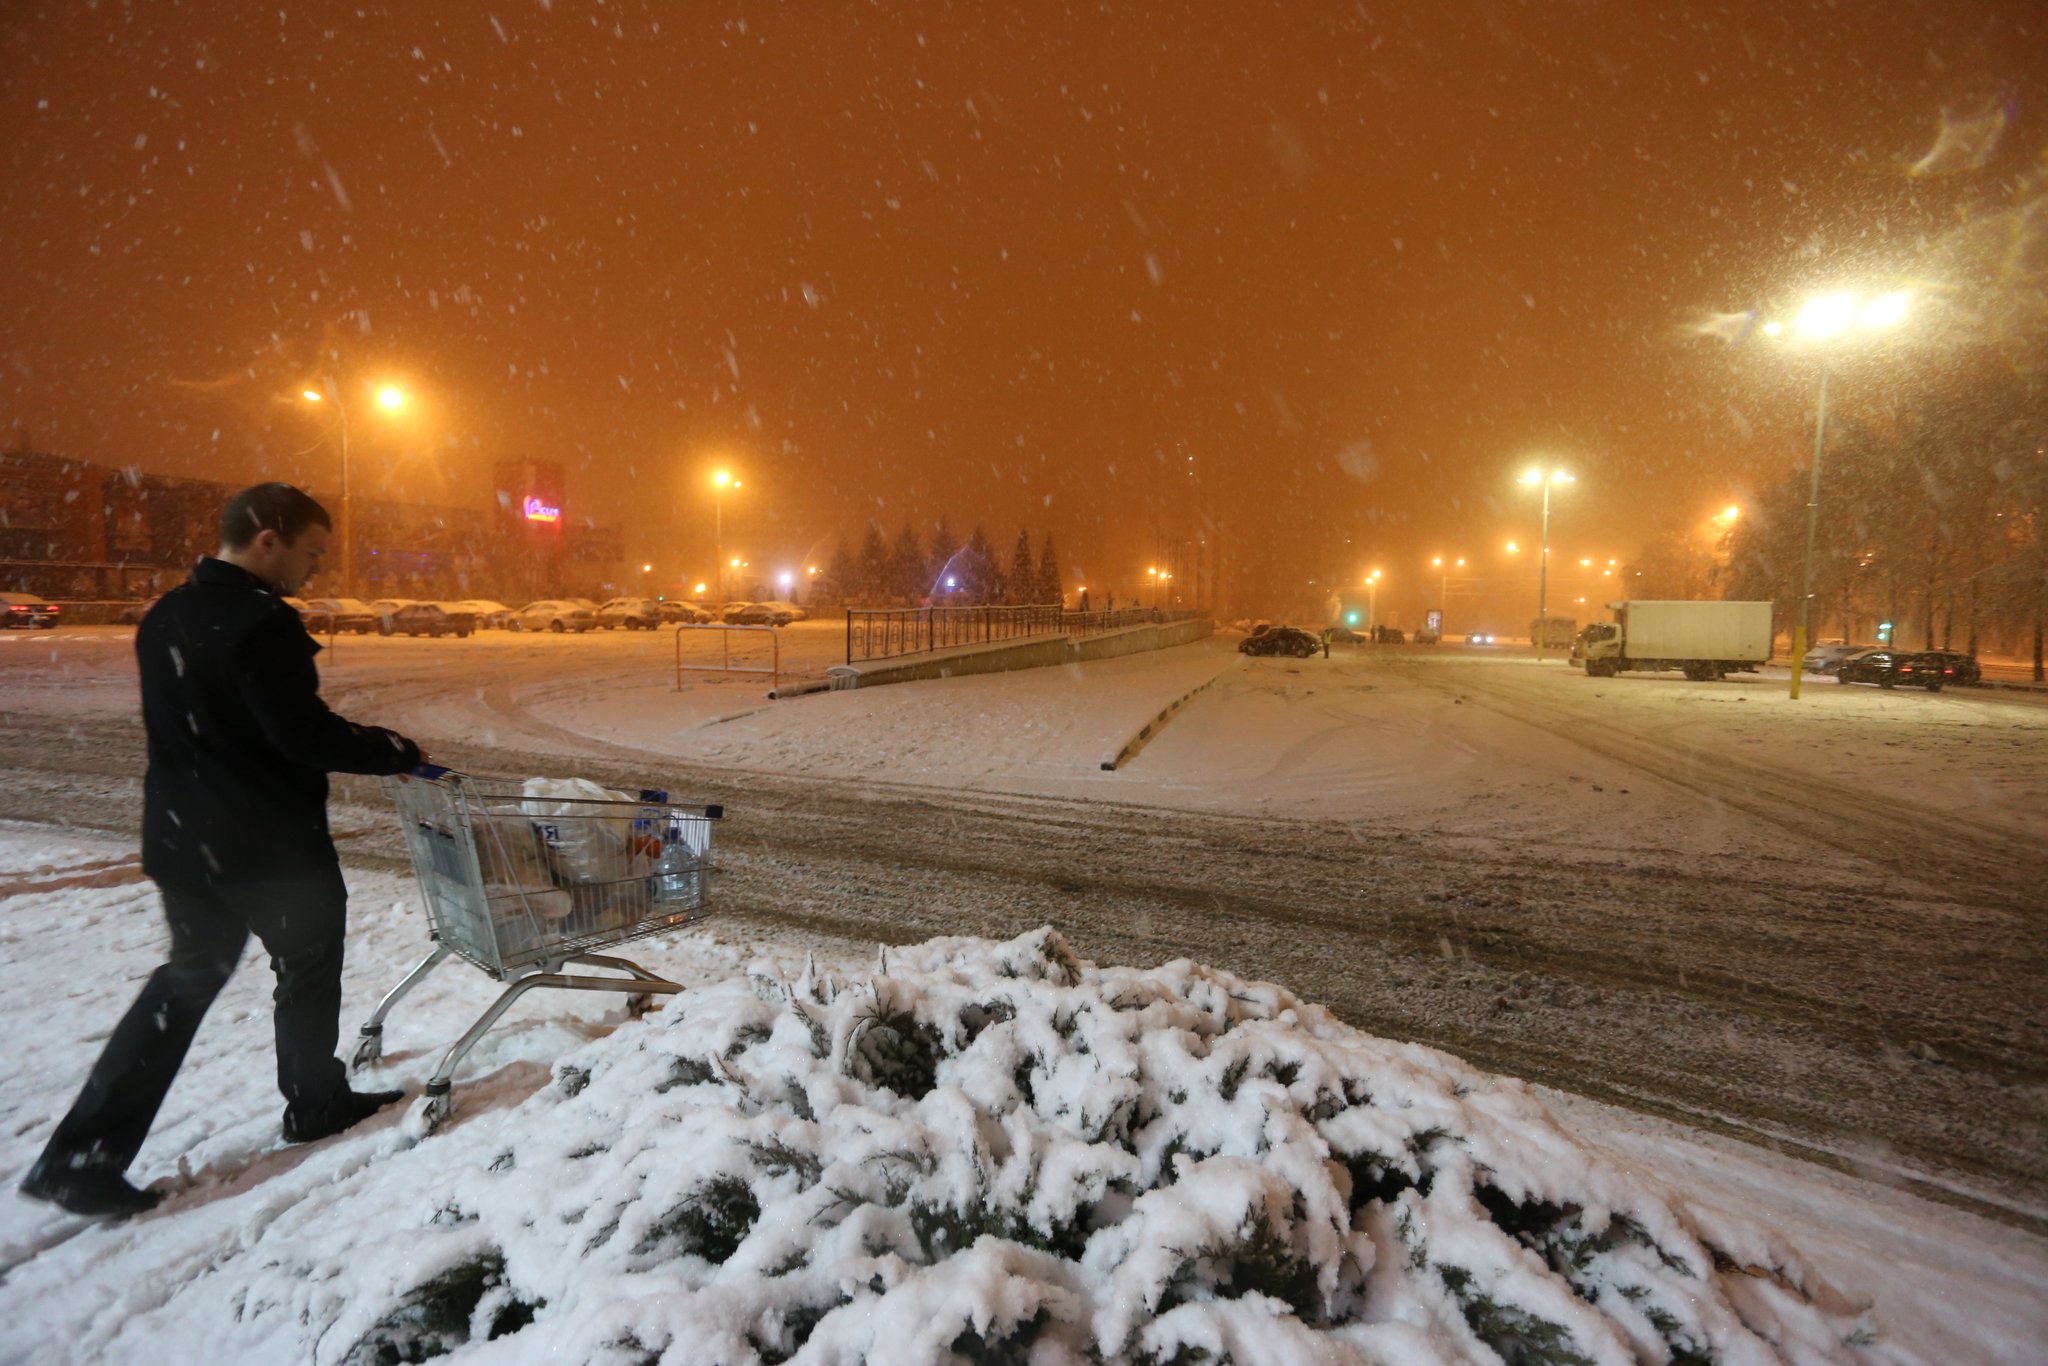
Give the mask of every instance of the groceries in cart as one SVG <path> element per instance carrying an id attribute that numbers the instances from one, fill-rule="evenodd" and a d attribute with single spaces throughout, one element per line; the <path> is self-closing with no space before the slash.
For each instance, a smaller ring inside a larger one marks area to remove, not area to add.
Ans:
<path id="1" fill-rule="evenodd" d="M 384 999 L 363 1027 L 351 1066 L 362 1067 L 380 1059 L 383 1022 L 394 1003 L 448 955 L 459 956 L 508 986 L 495 1005 L 446 1053 L 427 1087 L 427 1127 L 447 1113 L 453 1070 L 462 1056 L 520 994 L 535 987 L 623 992 L 635 999 L 682 990 L 680 986 L 609 952 L 612 946 L 694 923 L 709 913 L 712 828 L 724 815 L 723 806 L 673 803 L 661 789 L 644 789 L 636 796 L 578 778 L 496 779 L 422 765 L 408 777 L 387 779 L 426 907 L 434 947 Z M 562 970 L 570 963 L 587 970 L 570 975 Z M 599 978 L 587 969 L 625 975 Z"/>
<path id="2" fill-rule="evenodd" d="M 466 842 L 448 828 L 443 873 L 458 884 L 475 881 L 489 912 L 484 930 L 495 941 L 492 955 L 501 961 L 564 942 L 615 939 L 646 923 L 669 925 L 693 918 L 703 905 L 708 828 L 703 817 L 669 805 L 665 791 L 643 788 L 637 796 L 584 779 L 535 777 L 519 782 L 471 783 L 459 808 L 468 826 Z M 475 851 L 475 873 L 470 875 L 460 852 L 465 845 Z"/>

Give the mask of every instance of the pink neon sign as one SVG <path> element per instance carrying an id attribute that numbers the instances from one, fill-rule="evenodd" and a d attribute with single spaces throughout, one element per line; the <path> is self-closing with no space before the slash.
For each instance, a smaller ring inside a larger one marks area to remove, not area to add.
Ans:
<path id="1" fill-rule="evenodd" d="M 561 513 L 559 507 L 547 504 L 535 496 L 527 496 L 523 502 L 523 515 L 528 520 L 549 523 L 559 522 Z"/>

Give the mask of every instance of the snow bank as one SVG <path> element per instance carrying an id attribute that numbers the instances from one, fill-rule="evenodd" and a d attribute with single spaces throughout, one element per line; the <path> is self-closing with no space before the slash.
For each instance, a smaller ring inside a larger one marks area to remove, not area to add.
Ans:
<path id="1" fill-rule="evenodd" d="M 1480 1073 L 1443 1054 L 1366 1036 L 1286 992 L 1180 961 L 1149 971 L 1092 967 L 1046 928 L 1008 943 L 953 938 L 893 952 L 873 976 L 779 975 L 767 964 L 675 997 L 664 1010 L 561 1057 L 540 1092 L 405 1150 L 394 1130 L 378 1159 L 335 1172 L 330 1186 L 207 1250 L 202 1274 L 168 1293 L 198 1301 L 177 1312 L 294 1357 L 353 1365 L 443 1356 L 489 1362 L 934 1362 L 954 1359 L 1293 1362 L 1506 1359 L 1555 1362 L 1856 1360 L 1877 1329 L 1765 1228 L 1701 1215 L 1653 1179 L 1621 1170 L 1567 1133 L 1521 1083 Z"/>

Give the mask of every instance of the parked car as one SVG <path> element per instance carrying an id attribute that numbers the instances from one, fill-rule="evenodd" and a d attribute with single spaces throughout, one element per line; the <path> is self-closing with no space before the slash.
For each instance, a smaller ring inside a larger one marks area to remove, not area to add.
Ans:
<path id="1" fill-rule="evenodd" d="M 1321 651 L 1323 645 L 1319 635 L 1300 628 L 1281 625 L 1258 627 L 1239 644 L 1240 653 L 1253 656 L 1284 656 L 1307 658 Z"/>
<path id="2" fill-rule="evenodd" d="M 1953 679 L 1953 674 L 1939 656 L 1872 647 L 1843 658 L 1834 675 L 1841 684 L 1874 683 L 1881 687 L 1918 686 L 1935 692 Z"/>
<path id="3" fill-rule="evenodd" d="M 663 600 L 657 603 L 660 620 L 669 623 L 701 624 L 714 621 L 714 614 L 709 610 L 691 603 L 674 600 Z"/>
<path id="4" fill-rule="evenodd" d="M 1868 644 L 1854 644 L 1843 641 L 1829 641 L 1818 643 L 1809 648 L 1801 661 L 1804 672 L 1823 675 L 1834 673 L 1844 659 L 1860 651 L 1879 648 Z"/>
<path id="5" fill-rule="evenodd" d="M 383 617 L 380 628 L 383 634 L 425 635 L 436 637 L 453 634 L 459 638 L 467 638 L 477 626 L 474 614 L 448 611 L 434 603 L 412 602 L 398 608 Z"/>
<path id="6" fill-rule="evenodd" d="M 1339 625 L 1330 628 L 1325 634 L 1328 640 L 1333 644 L 1359 644 L 1364 642 L 1366 637 L 1360 633 L 1346 626 Z"/>
<path id="7" fill-rule="evenodd" d="M 418 600 L 392 597 L 373 600 L 369 603 L 370 610 L 375 614 L 380 632 L 389 635 L 388 623 L 392 615 L 403 607 L 409 606 Z"/>
<path id="8" fill-rule="evenodd" d="M 62 608 L 34 594 L 8 591 L 0 593 L 0 607 L 4 607 L 4 626 L 10 629 L 54 629 L 59 623 Z"/>
<path id="9" fill-rule="evenodd" d="M 348 632 L 367 634 L 376 628 L 379 618 L 377 613 L 359 599 L 342 597 L 324 597 L 305 600 L 301 615 L 308 630 L 317 634 Z"/>
<path id="10" fill-rule="evenodd" d="M 762 604 L 778 615 L 786 617 L 786 621 L 777 622 L 778 625 L 807 619 L 809 614 L 807 610 L 788 600 L 775 600 Z"/>
<path id="11" fill-rule="evenodd" d="M 729 624 L 785 626 L 795 619 L 783 606 L 773 603 L 764 602 L 760 603 L 734 603 L 727 606 L 724 613 L 724 621 Z"/>
<path id="12" fill-rule="evenodd" d="M 596 625 L 596 615 L 593 608 L 569 600 L 539 600 L 520 609 L 514 618 L 519 629 L 524 631 L 587 632 Z"/>
<path id="13" fill-rule="evenodd" d="M 1384 644 L 1405 644 L 1405 634 L 1398 628 L 1381 625 L 1372 628 L 1372 637 L 1375 643 Z"/>
<path id="14" fill-rule="evenodd" d="M 598 608 L 596 616 L 598 625 L 605 629 L 620 627 L 630 630 L 639 629 L 654 630 L 660 621 L 660 604 L 652 598 L 640 597 L 622 597 L 609 600 Z"/>
<path id="15" fill-rule="evenodd" d="M 501 602 L 485 599 L 444 601 L 438 604 L 445 611 L 452 613 L 466 613 L 474 617 L 478 629 L 511 629 L 513 610 Z"/>
<path id="16" fill-rule="evenodd" d="M 1467 634 L 1466 639 L 1467 645 L 1480 645 L 1489 646 L 1498 642 L 1495 633 L 1485 632 L 1473 632 Z"/>
<path id="17" fill-rule="evenodd" d="M 1960 686 L 1978 686 L 1982 680 L 1981 666 L 1973 656 L 1963 652 L 1945 651 L 1921 651 L 1921 658 L 1928 661 L 1938 661 L 1945 670 L 1945 682 Z"/>

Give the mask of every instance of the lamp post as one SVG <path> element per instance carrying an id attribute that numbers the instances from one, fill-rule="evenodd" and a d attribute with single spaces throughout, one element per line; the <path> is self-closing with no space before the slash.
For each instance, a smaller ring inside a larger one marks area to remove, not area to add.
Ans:
<path id="1" fill-rule="evenodd" d="M 1381 570 L 1375 569 L 1367 574 L 1365 582 L 1368 592 L 1368 635 L 1376 644 L 1378 639 L 1378 630 L 1376 600 L 1377 585 L 1382 576 Z"/>
<path id="2" fill-rule="evenodd" d="M 1531 469 L 1521 476 L 1519 482 L 1528 485 L 1541 486 L 1542 502 L 1539 565 L 1539 591 L 1538 614 L 1534 643 L 1537 659 L 1540 664 L 1548 644 L 1549 628 L 1547 605 L 1548 522 L 1550 503 L 1550 490 L 1553 485 L 1567 485 L 1575 482 L 1575 477 L 1561 470 L 1554 470 L 1547 475 L 1538 469 Z"/>
<path id="3" fill-rule="evenodd" d="M 300 396 L 310 403 L 332 403 L 337 415 L 341 471 L 340 525 L 338 531 L 341 552 L 339 596 L 352 596 L 354 581 L 354 547 L 350 450 L 348 408 L 342 397 L 342 386 L 331 376 L 322 376 L 320 389 L 304 388 Z M 396 412 L 405 406 L 406 394 L 396 385 L 385 385 L 378 388 L 374 396 L 377 406 L 389 412 Z"/>
<path id="4" fill-rule="evenodd" d="M 726 560 L 723 552 L 722 507 L 725 490 L 729 487 L 736 489 L 741 487 L 741 481 L 733 478 L 729 470 L 719 469 L 710 477 L 714 489 L 717 608 L 721 618 L 726 604 Z"/>
<path id="5" fill-rule="evenodd" d="M 1439 616 L 1438 631 L 1440 636 L 1446 631 L 1447 625 L 1448 569 L 1444 557 L 1439 556 L 1432 558 L 1432 566 L 1440 570 Z M 1466 563 L 1462 556 L 1455 559 L 1455 567 L 1463 569 Z"/>
<path id="6" fill-rule="evenodd" d="M 1789 695 L 1792 700 L 1800 699 L 1804 656 L 1806 652 L 1812 591 L 1812 567 L 1827 418 L 1832 342 L 1854 329 L 1878 331 L 1893 327 L 1905 317 L 1911 301 L 1907 291 L 1894 291 L 1868 298 L 1846 291 L 1815 297 L 1802 306 L 1791 326 L 1797 337 L 1821 344 L 1817 407 L 1798 612 L 1793 639 Z M 1765 335 L 1776 338 L 1784 333 L 1782 325 L 1774 322 L 1763 325 Z"/>

